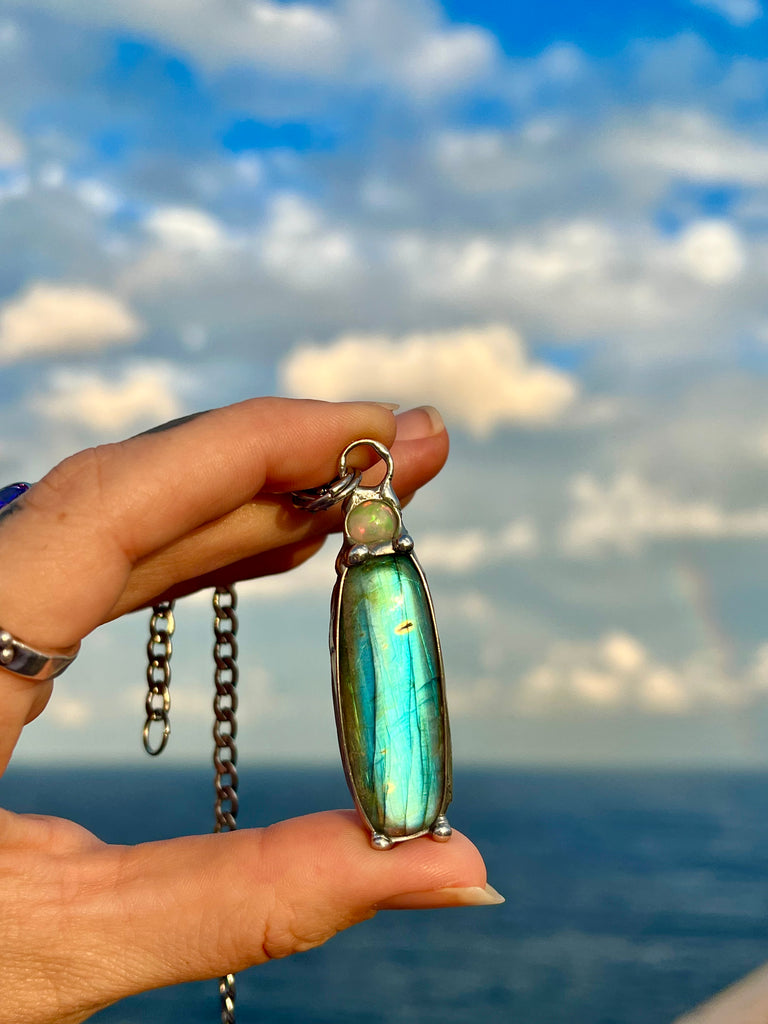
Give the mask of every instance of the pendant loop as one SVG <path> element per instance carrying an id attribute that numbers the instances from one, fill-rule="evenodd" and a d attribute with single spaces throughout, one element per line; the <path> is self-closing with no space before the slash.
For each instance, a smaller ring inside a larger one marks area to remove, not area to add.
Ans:
<path id="1" fill-rule="evenodd" d="M 383 490 L 390 484 L 394 471 L 394 461 L 388 448 L 380 442 L 373 439 L 363 438 L 352 442 L 342 453 L 339 460 L 339 476 L 343 477 L 348 473 L 347 464 L 347 457 L 356 448 L 362 446 L 371 446 L 386 466 L 386 473 L 384 478 L 375 490 Z"/>

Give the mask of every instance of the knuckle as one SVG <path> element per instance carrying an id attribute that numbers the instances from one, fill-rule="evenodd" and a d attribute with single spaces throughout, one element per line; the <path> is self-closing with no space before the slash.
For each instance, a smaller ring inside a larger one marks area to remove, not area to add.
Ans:
<path id="1" fill-rule="evenodd" d="M 59 506 L 63 503 L 83 497 L 98 498 L 102 489 L 102 474 L 108 446 L 101 446 L 86 449 L 65 459 L 51 470 L 29 490 L 26 496 L 26 503 L 32 507 L 46 507 L 52 504 Z"/>
<path id="2" fill-rule="evenodd" d="M 334 907 L 323 903 L 315 898 L 299 908 L 277 900 L 266 922 L 262 949 L 265 960 L 279 959 L 315 948 L 328 941 L 340 932 L 375 915 L 375 910 L 368 908 Z"/>

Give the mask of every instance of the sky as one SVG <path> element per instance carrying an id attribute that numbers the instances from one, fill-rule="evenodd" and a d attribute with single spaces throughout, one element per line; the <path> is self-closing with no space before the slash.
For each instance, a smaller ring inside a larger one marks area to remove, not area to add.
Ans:
<path id="1" fill-rule="evenodd" d="M 768 18 L 760 0 L 655 0 L 639 5 L 412 0 L 328 0 L 316 3 L 224 0 L 0 0 L 0 481 L 34 480 L 72 450 L 126 436 L 169 418 L 263 393 L 437 405 L 453 437 L 449 464 L 408 509 L 406 521 L 431 584 L 443 635 L 456 763 L 766 765 L 768 754 Z M 329 686 L 327 619 L 335 541 L 311 563 L 290 575 L 241 586 L 241 757 L 254 760 L 334 760 L 337 755 Z M 57 687 L 47 714 L 24 733 L 17 761 L 104 759 L 140 764 L 147 618 L 142 613 L 97 631 Z M 169 762 L 210 757 L 209 595 L 178 604 Z"/>

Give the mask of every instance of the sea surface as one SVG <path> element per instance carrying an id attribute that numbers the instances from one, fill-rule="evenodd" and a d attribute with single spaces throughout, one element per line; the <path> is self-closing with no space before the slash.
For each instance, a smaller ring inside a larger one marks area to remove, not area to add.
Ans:
<path id="1" fill-rule="evenodd" d="M 325 947 L 243 972 L 238 981 L 238 1024 L 639 1024 L 662 1024 L 768 959 L 768 774 L 486 770 L 458 770 L 451 822 L 474 839 L 487 859 L 490 882 L 508 898 L 504 907 L 385 913 L 336 937 Z M 0 804 L 8 808 L 71 817 L 111 842 L 134 842 L 210 830 L 211 773 L 206 769 L 154 766 L 126 771 L 114 767 L 10 769 L 0 783 Z M 241 770 L 241 822 L 248 826 L 350 803 L 339 770 L 249 766 Z M 220 1018 L 215 981 L 164 989 L 125 1000 L 91 1018 L 99 1024 L 216 1024 Z M 152 878 L 147 883 L 147 928 L 153 927 Z"/>

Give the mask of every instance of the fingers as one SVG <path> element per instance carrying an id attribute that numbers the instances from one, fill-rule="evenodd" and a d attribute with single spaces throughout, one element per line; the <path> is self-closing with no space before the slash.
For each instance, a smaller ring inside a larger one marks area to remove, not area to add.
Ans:
<path id="1" fill-rule="evenodd" d="M 0 586 L 3 626 L 35 647 L 57 649 L 70 646 L 112 614 L 146 600 L 146 586 L 134 596 L 123 597 L 134 565 L 158 556 L 162 565 L 150 567 L 162 589 L 273 547 L 295 543 L 324 530 L 291 513 L 282 500 L 253 509 L 253 496 L 263 488 L 274 493 L 314 486 L 334 477 L 339 453 L 351 441 L 367 435 L 391 444 L 397 427 L 390 410 L 366 403 L 337 404 L 279 399 L 257 399 L 209 412 L 159 433 L 141 435 L 126 442 L 81 453 L 59 466 L 21 498 L 21 512 L 1 522 L 5 568 Z M 402 477 L 409 490 L 436 472 L 446 455 L 447 442 L 444 433 L 421 440 L 406 440 L 397 454 Z M 268 539 L 262 546 L 257 538 L 263 528 Z M 183 541 L 189 543 L 179 551 L 173 547 Z M 199 561 L 187 556 L 199 549 Z M 182 562 L 171 572 L 176 556 Z"/>
<path id="2" fill-rule="evenodd" d="M 109 614 L 110 619 L 152 602 L 160 595 L 177 597 L 226 580 L 238 580 L 282 571 L 302 562 L 318 549 L 327 533 L 341 529 L 342 513 L 339 506 L 325 513 L 310 513 L 294 508 L 288 495 L 271 495 L 247 502 L 226 515 L 207 523 L 138 561 L 134 566 L 125 589 Z M 441 429 L 437 435 L 395 441 L 392 449 L 396 464 L 395 486 L 404 503 L 442 467 L 447 453 L 447 434 Z M 430 429 L 431 425 L 420 418 L 420 411 L 415 410 L 417 429 Z M 405 423 L 414 429 L 413 417 Z M 375 477 L 380 471 L 375 467 L 370 472 Z"/>
<path id="3" fill-rule="evenodd" d="M 424 894 L 427 901 L 436 890 L 484 890 L 485 870 L 480 854 L 464 836 L 455 833 L 449 844 L 436 844 L 427 837 L 400 844 L 386 854 L 372 849 L 353 812 L 327 812 L 285 822 L 265 829 L 181 839 L 129 848 L 112 848 L 89 844 L 78 835 L 56 837 L 44 822 L 45 842 L 29 850 L 34 823 L 24 822 L 26 850 L 4 841 L 5 862 L 18 864 L 19 854 L 24 853 L 22 890 L 3 891 L 4 928 L 12 928 L 22 912 L 27 962 L 17 966 L 27 979 L 47 977 L 44 997 L 55 991 L 58 1003 L 35 1016 L 37 1023 L 82 1020 L 97 1008 L 138 991 L 196 979 L 209 978 L 319 945 L 338 931 L 372 916 L 378 907 L 403 895 Z M 12 991 L 11 965 L 0 966 L 4 992 Z M 100 964 L 84 986 L 83 965 Z M 442 897 L 445 906 L 457 903 L 450 894 Z"/>
<path id="4" fill-rule="evenodd" d="M 316 515 L 295 510 L 281 491 L 315 486 L 334 478 L 340 452 L 353 440 L 368 436 L 391 445 L 396 429 L 401 437 L 392 447 L 396 463 L 395 484 L 402 496 L 418 488 L 440 469 L 447 455 L 448 440 L 441 420 L 428 410 L 412 410 L 395 420 L 390 410 L 371 403 L 336 404 L 259 398 L 227 409 L 215 410 L 124 442 L 85 452 L 61 464 L 13 505 L 14 513 L 0 519 L 3 565 L 0 577 L 0 625 L 40 650 L 67 650 L 98 625 L 164 595 L 179 596 L 207 585 L 287 569 L 315 553 L 327 531 L 340 528 L 339 510 Z M 0 670 L 0 774 L 25 723 L 41 712 L 50 696 L 50 684 L 30 681 Z M 272 493 L 253 498 L 261 485 Z"/>
<path id="5" fill-rule="evenodd" d="M 185 578 L 179 583 L 169 585 L 169 580 L 176 579 L 178 572 L 178 563 L 162 556 L 140 564 L 133 572 L 128 587 L 110 614 L 111 619 L 140 607 L 149 607 L 162 600 L 176 600 L 198 591 L 241 581 L 283 573 L 301 565 L 321 549 L 326 539 L 322 536 L 281 547 L 219 566 L 219 559 L 215 559 L 216 566 L 190 578 Z M 195 557 L 195 572 L 199 560 Z"/>

